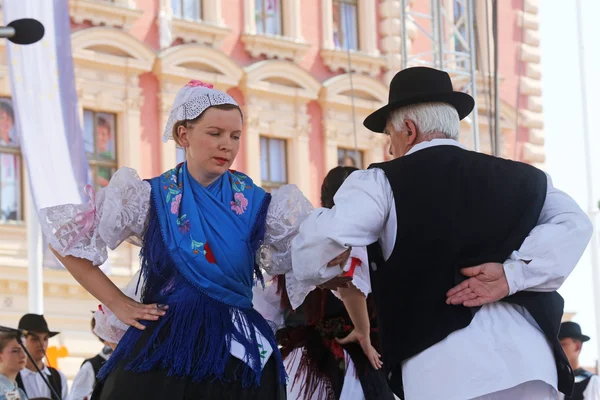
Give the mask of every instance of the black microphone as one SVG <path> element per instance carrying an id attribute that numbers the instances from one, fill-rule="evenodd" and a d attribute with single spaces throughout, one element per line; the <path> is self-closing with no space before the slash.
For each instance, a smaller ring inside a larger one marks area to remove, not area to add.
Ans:
<path id="1" fill-rule="evenodd" d="M 19 329 L 2 326 L 0 324 L 0 333 L 4 332 L 5 333 L 18 333 L 25 336 L 29 334 L 29 332 L 28 331 L 23 329 Z"/>
<path id="2" fill-rule="evenodd" d="M 45 29 L 42 23 L 34 19 L 27 18 L 11 21 L 6 27 L 0 27 L 0 38 L 6 38 L 13 43 L 21 45 L 26 45 L 35 43 L 42 39 L 45 33 Z"/>

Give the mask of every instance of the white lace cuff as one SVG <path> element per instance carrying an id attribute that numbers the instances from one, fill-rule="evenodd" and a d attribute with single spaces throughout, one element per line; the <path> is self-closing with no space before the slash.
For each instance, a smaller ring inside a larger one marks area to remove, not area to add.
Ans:
<path id="1" fill-rule="evenodd" d="M 90 193 L 90 200 L 87 204 L 79 205 L 69 204 L 46 208 L 40 210 L 40 220 L 42 231 L 51 246 L 63 257 L 69 255 L 89 260 L 96 266 L 103 264 L 108 257 L 107 248 L 114 249 L 126 240 L 140 246 L 145 228 L 150 204 L 150 184 L 140 179 L 135 170 L 125 167 L 117 170 L 106 188 L 101 189 L 96 196 L 91 188 Z"/>
<path id="2" fill-rule="evenodd" d="M 284 274 L 292 269 L 291 258 L 291 243 L 293 239 L 298 233 L 299 226 L 310 214 L 314 208 L 308 200 L 296 186 L 291 184 L 282 186 L 274 193 L 267 213 L 265 235 L 262 245 L 258 248 L 256 259 L 259 266 L 272 276 Z"/>

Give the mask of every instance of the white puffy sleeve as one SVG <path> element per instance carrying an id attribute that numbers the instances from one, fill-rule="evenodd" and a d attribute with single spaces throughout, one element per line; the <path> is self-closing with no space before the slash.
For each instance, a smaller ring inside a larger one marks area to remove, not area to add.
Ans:
<path id="1" fill-rule="evenodd" d="M 316 287 L 308 283 L 298 281 L 292 271 L 291 243 L 298 233 L 300 224 L 310 215 L 314 208 L 310 202 L 295 185 L 289 184 L 281 187 L 274 193 L 267 213 L 265 235 L 262 245 L 258 249 L 256 260 L 259 266 L 272 276 L 286 274 L 286 288 L 291 304 L 294 309 L 301 305 L 307 294 Z"/>
<path id="2" fill-rule="evenodd" d="M 69 255 L 89 260 L 96 266 L 103 264 L 108 258 L 107 248 L 114 249 L 120 245 L 124 240 L 141 246 L 142 237 L 147 225 L 151 188 L 149 183 L 140 179 L 135 170 L 124 167 L 117 170 L 106 187 L 100 190 L 95 195 L 91 187 L 90 200 L 87 204 L 77 205 L 69 204 L 46 208 L 40 210 L 40 220 L 42 231 L 52 248 L 64 257 Z"/>
<path id="3" fill-rule="evenodd" d="M 256 260 L 259 266 L 272 276 L 284 274 L 292 269 L 291 242 L 298 233 L 299 226 L 310 214 L 314 208 L 307 198 L 301 192 L 296 185 L 289 184 L 281 187 L 273 194 L 270 205 L 267 212 L 265 234 L 263 241 L 257 252 Z"/>

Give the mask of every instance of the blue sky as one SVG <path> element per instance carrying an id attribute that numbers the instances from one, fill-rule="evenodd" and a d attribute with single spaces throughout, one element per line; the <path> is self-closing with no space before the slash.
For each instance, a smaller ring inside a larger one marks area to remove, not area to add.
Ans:
<path id="1" fill-rule="evenodd" d="M 581 102 L 576 7 L 576 1 L 543 0 L 539 2 L 544 115 L 546 145 L 547 171 L 552 175 L 554 186 L 568 193 L 577 201 L 584 211 L 588 210 L 587 198 L 586 173 L 584 157 L 584 140 L 582 130 L 582 106 Z M 600 0 L 582 0 L 583 14 L 585 65 L 588 99 L 588 123 L 592 154 L 594 199 L 600 199 L 600 140 L 598 133 L 600 122 L 599 118 L 589 118 L 600 111 L 600 77 L 596 72 L 600 64 L 600 48 L 596 39 L 600 36 L 600 25 L 597 18 L 600 13 Z M 559 292 L 565 297 L 565 311 L 576 312 L 574 320 L 582 325 L 582 330 L 593 339 L 584 346 L 580 361 L 586 366 L 594 366 L 598 357 L 598 333 L 596 329 L 594 313 L 593 279 L 589 249 Z"/>

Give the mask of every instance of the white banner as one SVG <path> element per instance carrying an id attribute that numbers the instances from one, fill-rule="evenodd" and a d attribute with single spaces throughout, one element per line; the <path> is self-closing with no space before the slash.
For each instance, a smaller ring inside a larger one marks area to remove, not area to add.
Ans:
<path id="1" fill-rule="evenodd" d="M 57 35 L 55 27 L 54 3 L 68 0 L 10 0 L 3 3 L 4 24 L 20 18 L 35 18 L 45 26 L 45 34 L 42 40 L 34 44 L 25 46 L 7 43 L 10 76 L 17 136 L 27 168 L 30 187 L 34 198 L 36 209 L 67 203 L 81 203 L 82 199 L 72 166 L 61 99 L 57 51 L 57 42 L 70 42 L 70 36 Z M 75 98 L 65 100 L 77 102 Z"/>
<path id="2" fill-rule="evenodd" d="M 36 210 L 51 206 L 68 203 L 78 204 L 86 201 L 83 190 L 85 185 L 91 182 L 90 170 L 85 151 L 76 92 L 74 71 L 71 47 L 71 35 L 68 0 L 12 0 L 3 2 L 4 25 L 19 18 L 35 18 L 45 26 L 45 37 L 35 44 L 24 46 L 7 43 L 7 49 L 15 119 L 16 145 L 19 145 L 27 168 L 30 190 Z M 62 267 L 50 252 L 44 250 L 43 265 L 47 267 Z M 30 268 L 37 260 L 32 247 L 29 248 Z M 39 225 L 28 220 L 28 229 L 37 230 Z M 103 269 L 110 269 L 108 262 Z"/>

